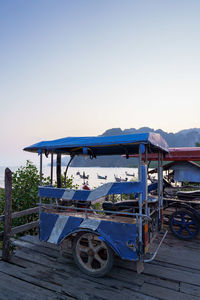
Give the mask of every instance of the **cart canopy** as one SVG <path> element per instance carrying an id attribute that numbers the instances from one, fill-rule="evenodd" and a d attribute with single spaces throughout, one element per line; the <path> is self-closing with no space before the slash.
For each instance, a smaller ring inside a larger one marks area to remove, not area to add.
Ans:
<path id="1" fill-rule="evenodd" d="M 138 153 L 140 144 L 147 145 L 149 152 L 156 152 L 161 151 L 168 154 L 168 146 L 166 142 L 159 134 L 153 133 L 144 133 L 140 134 L 125 135 L 113 136 L 108 136 L 86 137 L 68 137 L 60 139 L 49 141 L 44 141 L 37 143 L 23 149 L 26 151 L 38 153 L 44 153 L 48 154 L 49 152 L 54 153 L 59 153 L 71 155 L 88 155 L 92 157 L 103 155 L 119 155 L 126 154 L 127 156 Z"/>

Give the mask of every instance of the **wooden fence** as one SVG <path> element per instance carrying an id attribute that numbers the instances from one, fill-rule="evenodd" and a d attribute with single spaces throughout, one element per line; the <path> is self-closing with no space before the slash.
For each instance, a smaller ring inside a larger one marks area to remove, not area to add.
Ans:
<path id="1" fill-rule="evenodd" d="M 27 231 L 28 231 L 34 228 L 37 228 L 39 224 L 38 220 L 12 228 L 12 219 L 18 218 L 37 213 L 39 212 L 39 207 L 30 208 L 22 211 L 12 213 L 12 173 L 10 169 L 6 167 L 5 174 L 5 214 L 0 216 L 0 222 L 4 222 L 4 231 L 0 232 L 0 239 L 3 240 L 2 254 L 2 258 L 3 260 L 8 261 L 10 256 L 10 239 L 13 235 Z"/>

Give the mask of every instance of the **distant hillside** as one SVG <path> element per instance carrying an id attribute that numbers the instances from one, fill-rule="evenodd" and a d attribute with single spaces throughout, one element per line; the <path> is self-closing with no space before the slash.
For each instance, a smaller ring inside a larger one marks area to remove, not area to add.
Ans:
<path id="1" fill-rule="evenodd" d="M 160 129 L 156 130 L 148 127 L 144 127 L 137 129 L 133 128 L 127 129 L 122 130 L 121 128 L 114 128 L 106 130 L 101 136 L 109 136 L 125 134 L 130 134 L 143 133 L 152 132 L 159 133 L 167 142 L 170 147 L 191 147 L 196 145 L 196 143 L 200 143 L 200 128 L 186 129 L 180 131 L 176 133 L 168 133 Z M 79 157 L 75 157 L 71 165 L 73 167 L 130 167 L 136 165 L 136 159 L 132 158 L 126 159 L 122 159 L 121 156 L 106 156 L 108 157 L 102 156 L 104 157 L 98 157 L 94 159 Z"/>

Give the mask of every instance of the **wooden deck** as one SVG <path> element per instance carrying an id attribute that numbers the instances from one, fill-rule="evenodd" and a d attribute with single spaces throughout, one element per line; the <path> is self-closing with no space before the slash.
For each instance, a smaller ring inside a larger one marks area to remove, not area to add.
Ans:
<path id="1" fill-rule="evenodd" d="M 132 263 L 120 260 L 116 260 L 115 266 L 108 277 L 102 278 L 91 278 L 81 273 L 75 265 L 70 254 L 63 256 L 57 247 L 39 242 L 38 237 L 26 236 L 14 241 L 16 248 L 9 263 L 0 260 L 0 299 L 38 299 L 116 299 L 144 299 L 153 300 L 151 299 L 195 300 L 200 299 L 200 240 L 199 238 L 191 242 L 184 242 L 176 239 L 169 233 L 156 258 L 153 262 L 145 264 L 145 269 L 143 273 L 139 275 L 134 270 Z"/>

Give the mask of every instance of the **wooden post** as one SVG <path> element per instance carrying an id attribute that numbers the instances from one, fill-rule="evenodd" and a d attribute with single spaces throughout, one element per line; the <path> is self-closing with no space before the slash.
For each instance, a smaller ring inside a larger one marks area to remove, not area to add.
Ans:
<path id="1" fill-rule="evenodd" d="M 57 188 L 61 188 L 62 187 L 61 174 L 61 154 L 57 154 L 56 170 L 57 176 Z"/>
<path id="2" fill-rule="evenodd" d="M 11 219 L 12 209 L 12 173 L 10 169 L 8 168 L 6 168 L 5 173 L 5 213 L 4 228 L 3 245 L 2 254 L 2 258 L 4 261 L 8 261 L 9 260 L 10 252 L 10 239 L 12 223 L 12 217 Z"/>

